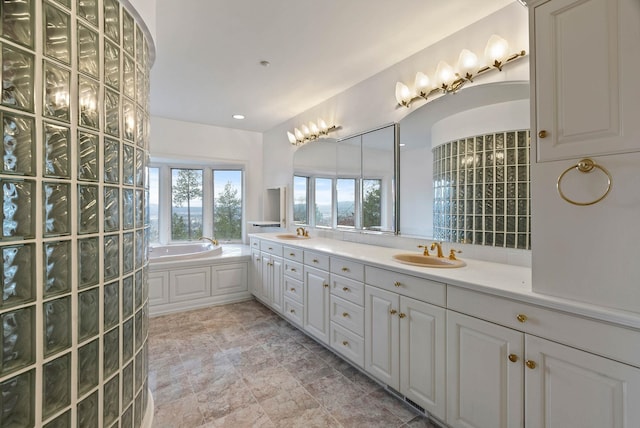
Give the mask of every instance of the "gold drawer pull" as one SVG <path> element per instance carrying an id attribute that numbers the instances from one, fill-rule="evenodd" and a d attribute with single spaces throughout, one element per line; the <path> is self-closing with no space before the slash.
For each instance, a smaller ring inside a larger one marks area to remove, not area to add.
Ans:
<path id="1" fill-rule="evenodd" d="M 325 283 L 323 283 L 323 287 L 326 288 L 330 287 L 329 286 L 329 284 Z"/>
<path id="2" fill-rule="evenodd" d="M 295 288 L 291 288 L 290 291 L 292 292 L 296 292 L 296 289 Z"/>
<path id="3" fill-rule="evenodd" d="M 295 253 L 289 253 L 289 256 L 295 256 Z"/>
<path id="4" fill-rule="evenodd" d="M 342 271 L 345 272 L 349 272 L 349 268 L 347 267 L 342 267 Z"/>
<path id="5" fill-rule="evenodd" d="M 296 272 L 296 269 L 295 268 L 291 268 L 291 272 Z"/>
<path id="6" fill-rule="evenodd" d="M 351 290 L 347 287 L 343 287 L 343 291 L 345 292 L 349 292 Z"/>
<path id="7" fill-rule="evenodd" d="M 401 312 L 398 316 L 402 319 L 406 317 L 406 314 L 405 314 Z"/>
<path id="8" fill-rule="evenodd" d="M 521 323 L 525 323 L 528 319 L 528 317 L 526 315 L 522 314 L 518 314 L 516 318 Z"/>
<path id="9" fill-rule="evenodd" d="M 538 366 L 537 365 L 534 361 L 530 360 L 526 360 L 525 365 L 530 369 L 534 369 Z"/>
<path id="10" fill-rule="evenodd" d="M 343 346 L 348 346 L 349 344 L 349 342 L 348 341 L 344 341 L 342 342 Z"/>
<path id="11" fill-rule="evenodd" d="M 349 317 L 349 313 L 345 312 L 341 315 L 344 317 Z"/>
<path id="12" fill-rule="evenodd" d="M 312 262 L 315 263 L 319 263 L 319 260 L 317 259 L 313 259 Z"/>
<path id="13" fill-rule="evenodd" d="M 292 309 L 291 308 L 290 313 L 294 314 L 296 312 L 294 311 L 296 310 Z"/>
<path id="14" fill-rule="evenodd" d="M 508 357 L 509 361 L 514 362 L 514 363 L 518 361 L 518 356 L 514 354 L 510 354 Z"/>
<path id="15" fill-rule="evenodd" d="M 545 130 L 541 130 L 540 132 L 539 130 L 538 136 L 539 138 L 543 138 L 543 139 L 547 137 L 548 135 L 547 131 Z"/>
<path id="16" fill-rule="evenodd" d="M 268 250 L 273 250 L 273 248 L 272 247 L 268 247 Z"/>
<path id="17" fill-rule="evenodd" d="M 390 312 L 391 315 L 395 315 L 397 312 L 397 310 L 393 309 L 391 309 Z"/>
<path id="18" fill-rule="evenodd" d="M 401 282 L 397 281 L 395 281 L 394 284 L 395 287 L 400 287 L 402 285 Z"/>

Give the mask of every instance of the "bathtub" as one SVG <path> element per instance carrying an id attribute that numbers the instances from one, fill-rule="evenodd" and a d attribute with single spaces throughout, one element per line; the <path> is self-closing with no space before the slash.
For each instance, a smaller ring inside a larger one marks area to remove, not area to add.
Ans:
<path id="1" fill-rule="evenodd" d="M 215 246 L 211 243 L 200 243 L 175 244 L 152 246 L 149 247 L 149 259 L 151 263 L 158 262 L 165 262 L 181 260 L 190 260 L 210 257 L 222 254 L 222 248 L 219 244 Z"/>

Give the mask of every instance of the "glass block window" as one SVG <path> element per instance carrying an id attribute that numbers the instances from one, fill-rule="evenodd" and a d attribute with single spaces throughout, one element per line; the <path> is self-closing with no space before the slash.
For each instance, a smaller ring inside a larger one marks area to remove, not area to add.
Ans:
<path id="1" fill-rule="evenodd" d="M 433 149 L 434 209 L 434 238 L 439 240 L 510 248 L 531 249 L 531 234 L 529 154 L 529 130 L 516 130 L 470 137 L 445 143 Z"/>

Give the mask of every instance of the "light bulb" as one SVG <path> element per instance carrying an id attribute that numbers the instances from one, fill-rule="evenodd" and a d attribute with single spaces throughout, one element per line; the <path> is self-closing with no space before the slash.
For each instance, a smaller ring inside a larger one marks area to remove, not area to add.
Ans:
<path id="1" fill-rule="evenodd" d="M 328 127 L 325 121 L 321 118 L 319 118 L 317 122 L 319 128 L 320 134 L 324 135 L 328 133 Z"/>
<path id="2" fill-rule="evenodd" d="M 455 74 L 453 68 L 449 64 L 444 61 L 440 61 L 437 66 L 435 78 L 436 87 L 440 87 L 444 89 L 448 88 L 449 84 L 455 79 Z"/>
<path id="3" fill-rule="evenodd" d="M 319 130 L 317 125 L 313 122 L 309 122 L 309 127 L 312 137 L 317 137 L 319 134 Z"/>
<path id="4" fill-rule="evenodd" d="M 477 55 L 467 49 L 463 49 L 460 54 L 458 61 L 458 70 L 461 76 L 468 79 L 474 75 L 477 71 L 478 65 L 478 60 Z"/>
<path id="5" fill-rule="evenodd" d="M 304 136 L 303 134 L 298 128 L 294 128 L 294 134 L 296 138 L 296 140 L 301 142 L 302 141 L 304 140 Z"/>
<path id="6" fill-rule="evenodd" d="M 431 86 L 431 82 L 428 76 L 421 72 L 417 72 L 415 78 L 414 87 L 417 94 L 421 96 L 426 98 L 432 88 Z"/>
<path id="7" fill-rule="evenodd" d="M 401 82 L 397 82 L 396 85 L 395 96 L 398 103 L 399 104 L 404 106 L 409 107 L 409 103 L 411 99 L 411 93 L 408 87 Z"/>
<path id="8" fill-rule="evenodd" d="M 295 135 L 288 131 L 287 134 L 288 139 L 291 144 L 296 144 L 297 142 Z"/>
<path id="9" fill-rule="evenodd" d="M 301 127 L 302 129 L 302 133 L 306 139 L 307 138 L 311 135 L 309 128 L 305 125 L 303 124 Z"/>
<path id="10" fill-rule="evenodd" d="M 486 46 L 485 51 L 485 58 L 488 64 L 489 65 L 501 69 L 503 61 L 505 60 L 508 54 L 508 42 L 504 39 L 494 34 L 489 39 Z"/>

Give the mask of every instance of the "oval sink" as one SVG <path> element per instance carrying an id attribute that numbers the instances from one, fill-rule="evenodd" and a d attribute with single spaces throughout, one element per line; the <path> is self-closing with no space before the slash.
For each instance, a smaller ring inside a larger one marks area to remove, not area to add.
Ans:
<path id="1" fill-rule="evenodd" d="M 437 268 L 457 268 L 466 266 L 465 262 L 461 260 L 453 260 L 446 258 L 441 258 L 433 256 L 425 256 L 421 254 L 411 253 L 404 253 L 398 254 L 392 256 L 395 260 L 401 263 L 417 266 Z"/>
<path id="2" fill-rule="evenodd" d="M 276 238 L 281 239 L 291 240 L 300 239 L 310 239 L 310 237 L 309 236 L 305 236 L 294 234 L 279 234 L 281 235 L 276 235 Z"/>

